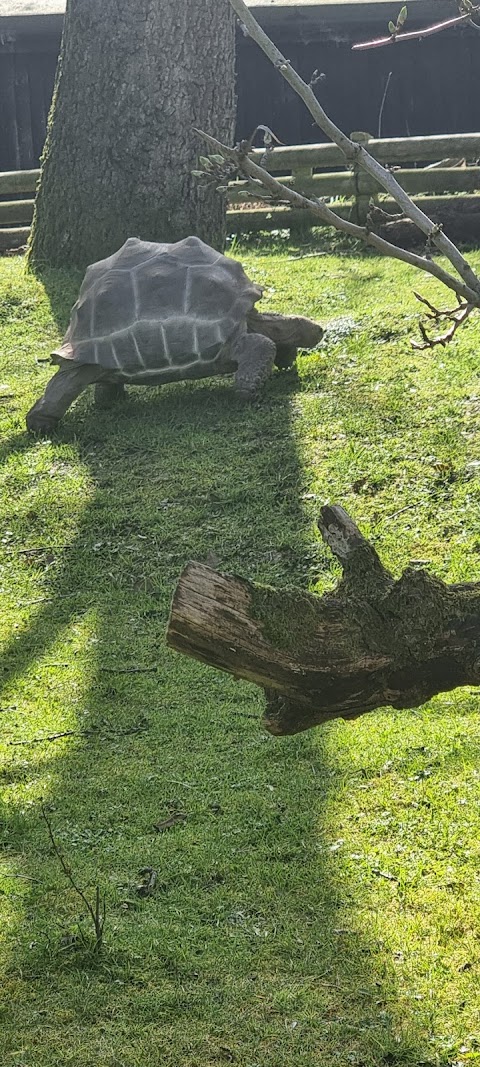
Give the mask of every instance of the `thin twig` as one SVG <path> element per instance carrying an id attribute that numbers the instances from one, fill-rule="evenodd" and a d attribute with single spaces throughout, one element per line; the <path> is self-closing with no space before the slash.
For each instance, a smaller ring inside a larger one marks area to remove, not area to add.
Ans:
<path id="1" fill-rule="evenodd" d="M 98 667 L 99 672 L 108 673 L 128 674 L 145 673 L 157 673 L 158 669 L 156 666 L 148 667 L 137 667 L 136 666 L 123 668 L 117 667 Z"/>
<path id="2" fill-rule="evenodd" d="M 445 347 L 453 338 L 457 330 L 468 318 L 474 310 L 474 305 L 467 303 L 455 312 L 441 311 L 438 312 L 437 319 L 439 321 L 443 318 L 450 318 L 451 324 L 445 332 L 434 337 L 429 337 L 422 323 L 419 324 L 420 331 L 424 342 L 411 341 L 412 347 L 418 350 L 431 349 L 438 345 Z"/>
<path id="3" fill-rule="evenodd" d="M 98 884 L 96 887 L 95 908 L 93 908 L 84 892 L 76 881 L 72 871 L 56 841 L 50 820 L 46 812 L 43 800 L 41 803 L 41 814 L 46 824 L 51 844 L 66 877 L 68 881 L 74 890 L 81 899 L 86 908 L 94 926 L 95 932 L 95 951 L 100 952 L 102 945 L 104 928 L 106 916 L 106 902 L 105 895 L 103 895 L 102 906 L 100 900 L 100 890 Z"/>
<path id="4" fill-rule="evenodd" d="M 423 500 L 419 500 L 410 503 L 392 513 L 385 517 L 386 519 L 391 520 L 406 512 L 415 508 L 419 506 L 424 506 L 429 501 Z"/>
<path id="5" fill-rule="evenodd" d="M 437 308 L 425 297 L 421 294 L 414 290 L 413 293 L 416 299 L 428 308 L 430 313 L 430 317 L 437 319 L 439 313 Z"/>
<path id="6" fill-rule="evenodd" d="M 28 875 L 15 872 L 9 873 L 5 871 L 2 871 L 2 878 L 18 879 L 30 881 L 35 883 L 39 883 L 40 879 Z"/>
<path id="7" fill-rule="evenodd" d="M 445 319 L 450 320 L 451 324 L 445 332 L 434 337 L 429 337 L 424 325 L 420 323 L 419 328 L 424 342 L 411 341 L 412 347 L 418 350 L 432 348 L 438 345 L 445 347 L 453 338 L 457 330 L 469 317 L 475 308 L 474 304 L 460 302 L 456 309 L 438 309 L 426 298 L 415 291 L 413 296 L 428 308 L 427 314 L 429 318 L 437 323 Z"/>
<path id="8" fill-rule="evenodd" d="M 399 33 L 392 33 L 385 37 L 358 43 L 352 45 L 352 50 L 363 50 L 381 47 L 403 41 L 425 38 L 457 24 L 470 21 L 473 14 L 480 10 L 480 7 L 475 7 L 463 15 L 457 16 L 418 30 Z"/>
<path id="9" fill-rule="evenodd" d="M 66 594 L 54 594 L 56 595 L 42 597 L 29 600 L 22 600 L 15 602 L 17 607 L 28 606 L 46 602 L 51 602 L 59 600 L 75 598 L 79 596 L 79 591 L 74 593 Z M 1 596 L 8 596 L 8 594 L 2 593 Z"/>
<path id="10" fill-rule="evenodd" d="M 90 737 L 99 735 L 102 727 L 96 727 L 82 730 L 70 730 L 19 741 L 9 741 L 8 744 L 13 747 L 51 742 L 68 737 Z M 124 730 L 112 730 L 107 726 L 104 730 L 103 737 L 111 738 L 130 736 L 144 731 L 148 729 L 149 725 L 147 721 L 142 721 Z"/>
<path id="11" fill-rule="evenodd" d="M 378 133 L 377 135 L 379 139 L 381 138 L 382 120 L 384 108 L 389 87 L 393 72 L 391 70 L 388 74 L 380 107 L 378 121 Z"/>
<path id="12" fill-rule="evenodd" d="M 46 742 L 51 742 L 62 738 L 76 736 L 84 736 L 84 732 L 78 731 L 70 730 L 68 731 L 64 731 L 49 735 L 46 735 L 42 737 L 37 737 L 25 740 L 6 742 L 11 746 L 21 746 Z"/>
<path id="13" fill-rule="evenodd" d="M 124 668 L 118 667 L 98 667 L 98 672 L 101 673 L 125 674 L 148 673 L 157 673 L 158 669 L 156 666 L 148 667 L 137 667 L 133 666 Z M 56 668 L 69 668 L 75 666 L 75 663 L 67 662 L 47 661 L 44 663 L 39 665 L 39 669 L 51 667 Z"/>

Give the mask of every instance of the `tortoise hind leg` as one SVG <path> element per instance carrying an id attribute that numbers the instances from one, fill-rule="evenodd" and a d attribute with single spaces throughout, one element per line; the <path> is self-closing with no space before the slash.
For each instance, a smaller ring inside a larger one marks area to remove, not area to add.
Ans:
<path id="1" fill-rule="evenodd" d="M 76 398 L 92 383 L 99 380 L 105 372 L 96 365 L 79 364 L 72 362 L 64 362 L 49 382 L 43 395 L 29 411 L 26 418 L 27 429 L 32 432 L 43 434 L 49 434 L 55 429 L 59 421 Z"/>
<path id="2" fill-rule="evenodd" d="M 258 392 L 272 371 L 276 355 L 276 346 L 272 340 L 260 334 L 250 333 L 242 336 L 234 353 L 234 357 L 238 362 L 238 367 L 235 376 L 235 384 L 237 392 L 245 398 L 253 398 Z"/>
<path id="3" fill-rule="evenodd" d="M 96 383 L 95 390 L 95 404 L 100 410 L 108 409 L 125 399 L 126 393 L 123 383 L 102 383 Z"/>

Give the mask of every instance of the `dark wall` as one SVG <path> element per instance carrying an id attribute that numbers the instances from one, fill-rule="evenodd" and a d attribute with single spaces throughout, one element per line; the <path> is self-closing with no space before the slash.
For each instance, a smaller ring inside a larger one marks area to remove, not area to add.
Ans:
<path id="1" fill-rule="evenodd" d="M 342 26 L 340 33 L 328 40 L 296 40 L 294 36 L 279 31 L 275 36 L 277 45 L 308 83 L 315 69 L 326 76 L 315 88 L 319 100 L 331 118 L 346 132 L 363 129 L 378 137 L 379 113 L 388 75 L 392 71 L 382 116 L 381 136 L 409 136 L 442 133 L 476 132 L 480 130 L 480 31 L 459 29 L 443 32 L 424 39 L 358 52 L 351 50 L 351 43 L 384 34 L 386 24 L 382 21 L 378 26 L 363 28 L 359 25 Z M 238 45 L 238 127 L 242 136 L 252 131 L 257 123 L 266 123 L 282 141 L 292 144 L 325 140 L 302 103 L 253 42 L 243 39 Z"/>
<path id="2" fill-rule="evenodd" d="M 315 69 L 325 75 L 316 90 L 325 109 L 344 131 L 365 130 L 378 136 L 379 111 L 388 73 L 392 72 L 382 118 L 381 136 L 400 136 L 479 131 L 480 125 L 480 32 L 463 28 L 446 31 L 425 39 L 362 52 L 352 52 L 350 43 L 385 32 L 385 15 L 372 5 L 330 7 L 327 19 L 310 8 L 306 15 L 288 8 L 286 14 L 271 11 L 264 24 L 276 43 L 308 81 Z M 60 42 L 60 25 L 46 32 L 26 34 L 18 32 L 0 35 L 0 171 L 36 167 L 42 149 Z M 238 137 L 248 136 L 258 123 L 266 123 L 284 143 L 316 142 L 325 139 L 316 128 L 304 106 L 251 40 L 238 33 Z M 420 22 L 409 16 L 409 29 L 425 24 L 425 14 Z M 399 3 L 393 3 L 392 15 L 398 11 Z M 362 19 L 362 10 L 369 13 Z"/>
<path id="3" fill-rule="evenodd" d="M 37 168 L 44 141 L 46 126 L 52 94 L 56 64 L 60 43 L 59 33 L 8 40 L 0 38 L 0 171 Z"/>

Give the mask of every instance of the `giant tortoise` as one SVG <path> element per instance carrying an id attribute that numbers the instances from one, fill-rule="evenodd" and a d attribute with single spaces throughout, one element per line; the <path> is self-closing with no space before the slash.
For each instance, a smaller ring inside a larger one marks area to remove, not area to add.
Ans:
<path id="1" fill-rule="evenodd" d="M 28 430 L 49 434 L 79 394 L 91 383 L 96 383 L 97 402 L 105 406 L 123 393 L 124 384 L 155 385 L 181 380 L 234 373 L 237 390 L 245 396 L 253 396 L 276 364 L 283 367 L 293 364 L 299 347 L 312 348 L 324 334 L 319 324 L 303 317 L 262 314 L 254 308 L 262 293 L 262 288 L 250 280 L 239 263 L 214 250 L 194 236 L 172 244 L 150 243 L 131 237 L 115 254 L 88 267 L 62 344 L 52 355 L 52 361 L 60 367 L 26 417 Z"/>

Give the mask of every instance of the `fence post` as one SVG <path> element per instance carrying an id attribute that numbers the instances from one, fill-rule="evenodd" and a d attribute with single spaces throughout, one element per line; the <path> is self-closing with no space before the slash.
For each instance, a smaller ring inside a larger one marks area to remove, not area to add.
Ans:
<path id="1" fill-rule="evenodd" d="M 354 194 L 354 202 L 351 213 L 351 221 L 361 225 L 365 225 L 369 210 L 371 200 L 375 199 L 374 195 L 361 189 L 358 176 L 362 173 L 358 165 L 354 164 L 353 168 Z M 364 131 L 355 131 L 350 134 L 350 139 L 355 142 L 364 145 L 373 139 L 372 135 Z"/>
<path id="2" fill-rule="evenodd" d="M 292 169 L 293 187 L 300 193 L 304 192 L 303 186 L 303 182 L 312 178 L 313 174 L 313 167 L 309 166 L 293 164 Z M 290 228 L 297 236 L 308 236 L 312 227 L 312 221 L 307 210 L 302 217 L 302 215 L 297 216 Z M 311 194 L 307 189 L 305 195 L 310 196 Z"/>

